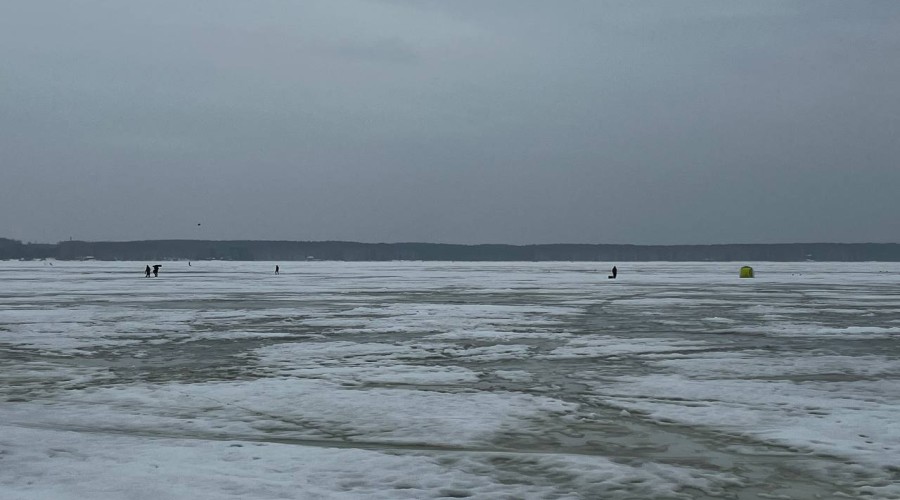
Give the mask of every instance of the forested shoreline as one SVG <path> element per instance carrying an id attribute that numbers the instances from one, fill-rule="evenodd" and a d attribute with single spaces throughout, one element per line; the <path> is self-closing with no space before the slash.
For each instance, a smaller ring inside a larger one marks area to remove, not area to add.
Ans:
<path id="1" fill-rule="evenodd" d="M 492 244 L 469 245 L 426 243 L 367 243 L 340 241 L 156 240 L 112 242 L 66 241 L 53 244 L 28 243 L 0 237 L 0 259 L 117 260 L 271 260 L 285 261 L 308 260 L 375 261 L 410 260 L 437 261 L 744 261 L 900 261 L 900 243 L 809 243 L 761 244 L 681 245 L 575 244 L 552 244 L 518 245 Z"/>

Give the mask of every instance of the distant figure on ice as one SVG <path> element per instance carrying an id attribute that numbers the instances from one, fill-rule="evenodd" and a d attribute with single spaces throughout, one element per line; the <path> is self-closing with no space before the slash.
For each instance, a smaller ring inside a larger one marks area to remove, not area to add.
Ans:
<path id="1" fill-rule="evenodd" d="M 280 269 L 278 265 L 276 265 L 275 268 L 275 274 L 279 274 L 279 271 Z"/>
<path id="2" fill-rule="evenodd" d="M 612 270 L 612 274 L 607 277 L 610 279 L 616 279 L 617 275 L 617 267 L 615 266 L 613 266 Z"/>
<path id="3" fill-rule="evenodd" d="M 151 269 L 149 265 L 148 264 L 145 268 L 145 277 L 150 277 L 151 273 Z"/>
<path id="4" fill-rule="evenodd" d="M 159 265 L 153 265 L 153 270 L 152 270 L 154 277 L 158 277 L 159 268 L 163 266 Z"/>

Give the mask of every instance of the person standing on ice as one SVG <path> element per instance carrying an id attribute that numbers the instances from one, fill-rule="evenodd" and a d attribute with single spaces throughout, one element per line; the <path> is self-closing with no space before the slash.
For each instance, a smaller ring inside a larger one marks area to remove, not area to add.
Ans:
<path id="1" fill-rule="evenodd" d="M 149 265 L 148 264 L 145 268 L 145 277 L 150 277 L 151 273 L 151 269 Z"/>
<path id="2" fill-rule="evenodd" d="M 610 279 L 616 279 L 617 274 L 617 270 L 616 266 L 613 266 L 612 270 L 612 274 L 607 277 Z"/>
<path id="3" fill-rule="evenodd" d="M 159 267 L 160 269 L 161 265 L 154 265 L 153 268 L 153 273 L 154 277 L 158 277 Z"/>
<path id="4" fill-rule="evenodd" d="M 280 269 L 278 265 L 276 265 L 275 268 L 275 274 L 279 274 L 279 271 Z"/>

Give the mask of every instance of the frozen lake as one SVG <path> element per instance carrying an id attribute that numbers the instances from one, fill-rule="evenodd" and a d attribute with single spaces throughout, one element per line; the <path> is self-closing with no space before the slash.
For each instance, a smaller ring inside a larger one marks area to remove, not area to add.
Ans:
<path id="1" fill-rule="evenodd" d="M 755 263 L 756 279 L 738 279 L 739 263 L 619 263 L 619 280 L 606 279 L 611 263 L 382 263 L 282 262 L 279 276 L 271 262 L 164 262 L 159 278 L 143 278 L 144 262 L 47 262 L 0 262 L 0 499 L 17 499 L 534 498 L 636 499 L 651 498 L 900 498 L 900 263 Z"/>

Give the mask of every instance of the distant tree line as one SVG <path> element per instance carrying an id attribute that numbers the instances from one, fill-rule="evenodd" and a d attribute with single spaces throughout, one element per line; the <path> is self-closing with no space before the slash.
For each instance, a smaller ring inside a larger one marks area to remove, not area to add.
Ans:
<path id="1" fill-rule="evenodd" d="M 121 242 L 66 241 L 53 244 L 35 244 L 0 237 L 0 259 L 38 259 L 81 260 L 91 258 L 99 260 L 248 260 L 286 261 L 307 260 L 371 261 L 411 260 L 438 261 L 605 261 L 609 262 L 650 261 L 900 261 L 900 244 L 870 243 L 839 244 L 823 243 L 690 245 L 551 244 L 529 245 L 507 245 L 497 244 L 465 245 L 422 243 L 367 243 L 336 241 L 307 242 L 297 241 L 266 241 L 156 240 Z"/>

